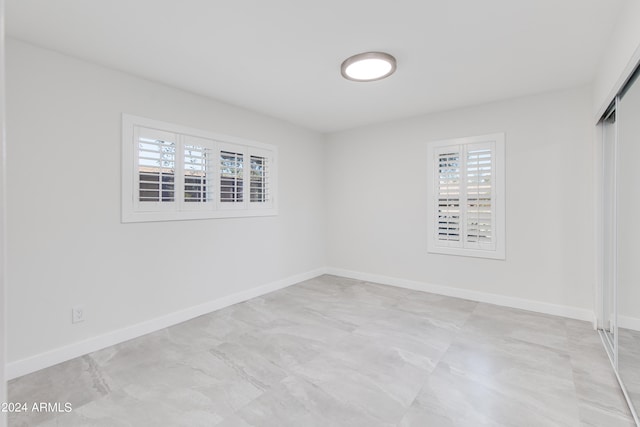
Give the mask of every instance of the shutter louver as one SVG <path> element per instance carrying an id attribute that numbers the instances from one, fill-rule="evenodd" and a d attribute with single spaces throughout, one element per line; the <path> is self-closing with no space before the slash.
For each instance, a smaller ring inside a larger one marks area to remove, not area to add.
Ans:
<path id="1" fill-rule="evenodd" d="M 220 202 L 243 202 L 243 158 L 243 154 L 229 151 L 220 151 Z"/>
<path id="2" fill-rule="evenodd" d="M 437 222 L 436 239 L 445 242 L 460 242 L 460 216 L 461 178 L 460 151 L 449 150 L 444 152 L 438 153 L 437 158 Z"/>
<path id="3" fill-rule="evenodd" d="M 466 196 L 466 241 L 470 243 L 487 244 L 492 243 L 493 229 L 492 177 L 493 173 L 493 161 L 491 148 L 471 148 L 467 150 L 466 163 L 466 179 L 467 185 Z"/>
<path id="4" fill-rule="evenodd" d="M 184 147 L 184 161 L 183 165 L 184 177 L 184 202 L 189 203 L 201 203 L 212 202 L 214 198 L 213 193 L 213 181 L 212 177 L 213 163 L 213 150 L 207 147 L 203 147 L 195 145 L 187 144 Z"/>
<path id="5" fill-rule="evenodd" d="M 268 158 L 260 156 L 250 155 L 250 202 L 259 203 L 264 203 L 271 200 L 270 191 L 270 171 Z"/>
<path id="6" fill-rule="evenodd" d="M 138 202 L 175 202 L 175 165 L 176 145 L 175 141 L 170 141 L 139 136 L 138 141 L 137 171 L 138 175 Z"/>

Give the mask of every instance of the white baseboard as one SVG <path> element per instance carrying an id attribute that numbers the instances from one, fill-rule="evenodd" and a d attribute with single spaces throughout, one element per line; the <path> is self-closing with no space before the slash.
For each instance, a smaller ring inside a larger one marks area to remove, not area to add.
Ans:
<path id="1" fill-rule="evenodd" d="M 376 283 L 432 293 L 514 308 L 591 322 L 595 323 L 595 313 L 591 310 L 575 307 L 560 305 L 513 297 L 476 291 L 403 279 L 336 268 L 328 267 L 325 273 Z"/>
<path id="2" fill-rule="evenodd" d="M 618 315 L 617 321 L 618 323 L 618 327 L 632 330 L 636 331 L 640 331 L 640 318 Z"/>
<path id="3" fill-rule="evenodd" d="M 494 294 L 420 282 L 411 280 L 328 267 L 314 270 L 289 277 L 227 296 L 160 317 L 90 338 L 7 364 L 5 372 L 5 379 L 10 380 L 98 350 L 166 328 L 194 318 L 295 284 L 325 274 L 329 274 L 371 282 L 454 297 L 536 312 L 592 322 L 595 318 L 594 313 L 590 310 Z M 629 318 L 629 322 L 619 319 L 620 326 L 640 331 L 640 319 Z"/>
<path id="4" fill-rule="evenodd" d="M 5 377 L 7 381 L 68 360 L 153 332 L 187 321 L 194 318 L 289 286 L 324 274 L 325 270 L 322 268 L 299 274 L 230 295 L 160 317 L 71 344 L 7 364 L 5 370 Z"/>

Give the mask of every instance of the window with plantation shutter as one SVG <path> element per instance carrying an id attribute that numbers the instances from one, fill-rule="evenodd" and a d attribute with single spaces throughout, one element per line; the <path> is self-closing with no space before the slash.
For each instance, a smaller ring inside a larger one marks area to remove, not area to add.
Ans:
<path id="1" fill-rule="evenodd" d="M 231 151 L 220 151 L 220 202 L 225 203 L 242 203 L 244 200 L 244 154 Z"/>
<path id="2" fill-rule="evenodd" d="M 262 209 L 271 206 L 273 202 L 273 197 L 272 193 L 273 189 L 272 171 L 273 167 L 273 160 L 268 151 L 254 149 L 249 152 L 250 163 L 249 178 L 249 209 Z"/>
<path id="3" fill-rule="evenodd" d="M 277 215 L 276 196 L 276 147 L 270 145 L 222 135 L 139 117 L 123 115 L 122 163 L 122 222 L 178 220 L 270 215 Z"/>
<path id="4" fill-rule="evenodd" d="M 250 202 L 264 202 L 268 200 L 268 166 L 266 157 L 255 156 L 251 156 L 250 161 Z"/>
<path id="5" fill-rule="evenodd" d="M 492 237 L 495 217 L 493 206 L 493 193 L 492 189 L 494 182 L 493 147 L 474 144 L 466 146 L 466 219 L 465 240 L 468 247 L 491 249 L 495 247 L 495 243 Z"/>
<path id="6" fill-rule="evenodd" d="M 136 127 L 134 131 L 135 145 L 134 143 L 136 153 L 135 160 L 136 173 L 135 178 L 135 189 L 137 206 L 139 210 L 144 211 L 171 209 L 175 205 L 176 185 L 176 163 L 177 135 L 157 130 Z"/>
<path id="7" fill-rule="evenodd" d="M 185 146 L 184 153 L 185 158 L 184 177 L 185 178 L 184 187 L 185 192 L 184 197 L 184 201 L 188 203 L 190 202 L 197 203 L 211 201 L 211 181 L 209 172 L 210 168 L 209 159 L 211 155 L 210 150 L 194 146 Z"/>
<path id="8" fill-rule="evenodd" d="M 438 181 L 437 182 L 437 238 L 442 241 L 451 242 L 450 244 L 456 244 L 461 242 L 460 233 L 460 211 L 461 163 L 460 155 L 456 146 L 456 150 L 446 149 L 437 154 Z"/>
<path id="9" fill-rule="evenodd" d="M 435 253 L 505 259 L 505 231 L 504 134 L 500 133 L 435 142 L 428 144 L 429 193 L 428 210 L 429 217 L 428 238 L 428 251 Z"/>
<path id="10" fill-rule="evenodd" d="M 187 210 L 213 209 L 215 201 L 214 175 L 215 149 L 215 145 L 213 141 L 202 138 L 197 138 L 190 136 L 185 136 L 182 148 L 183 164 L 182 162 L 183 189 L 182 200 L 184 204 L 183 208 Z"/>

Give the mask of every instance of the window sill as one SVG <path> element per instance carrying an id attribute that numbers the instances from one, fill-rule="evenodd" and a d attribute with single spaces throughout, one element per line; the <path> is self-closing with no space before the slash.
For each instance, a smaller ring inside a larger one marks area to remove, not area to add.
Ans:
<path id="1" fill-rule="evenodd" d="M 429 248 L 427 253 L 435 254 L 460 256 L 469 257 L 490 259 L 501 260 L 506 260 L 506 255 L 504 250 L 493 250 L 495 251 L 457 248 L 436 247 L 434 248 Z"/>
<path id="2" fill-rule="evenodd" d="M 157 212 L 131 212 L 127 213 L 123 212 L 121 220 L 122 223 L 151 222 L 171 221 L 192 220 L 212 219 L 233 218 L 250 217 L 273 216 L 278 215 L 278 210 L 274 208 L 268 209 L 223 210 L 215 211 L 177 211 Z"/>

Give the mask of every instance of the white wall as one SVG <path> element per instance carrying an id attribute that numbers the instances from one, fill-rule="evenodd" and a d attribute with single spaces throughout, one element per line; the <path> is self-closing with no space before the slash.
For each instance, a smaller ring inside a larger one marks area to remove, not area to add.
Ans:
<path id="1" fill-rule="evenodd" d="M 627 0 L 616 23 L 616 26 L 608 41 L 606 51 L 599 65 L 594 84 L 593 113 L 595 118 L 599 118 L 608 104 L 613 98 L 640 58 L 640 0 Z"/>
<path id="2" fill-rule="evenodd" d="M 9 40 L 7 54 L 8 212 L 8 362 L 16 362 L 54 349 L 302 273 L 311 272 L 325 265 L 323 136 L 268 117 L 15 41 Z M 123 112 L 277 145 L 279 150 L 279 216 L 270 217 L 121 224 L 120 215 L 121 112 Z M 71 325 L 71 306 L 84 303 L 87 321 L 81 324 Z"/>
<path id="3" fill-rule="evenodd" d="M 533 301 L 533 305 L 520 305 L 581 318 L 592 318 L 595 262 L 593 171 L 593 136 L 591 87 L 585 87 L 567 91 L 550 93 L 366 127 L 329 136 L 327 148 L 328 265 L 338 272 L 365 273 L 371 277 L 389 277 L 413 283 L 444 285 L 454 294 L 478 297 L 494 294 L 513 299 L 506 303 Z M 425 162 L 427 142 L 456 137 L 486 134 L 495 132 L 506 132 L 506 187 L 507 261 L 501 261 L 432 254 L 426 252 L 427 175 Z"/>

